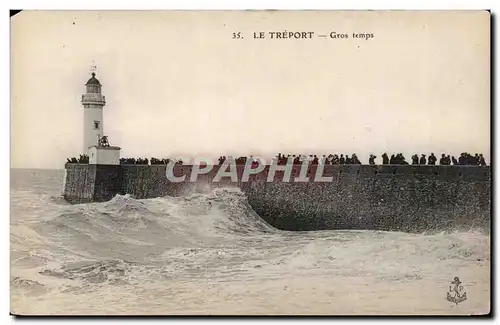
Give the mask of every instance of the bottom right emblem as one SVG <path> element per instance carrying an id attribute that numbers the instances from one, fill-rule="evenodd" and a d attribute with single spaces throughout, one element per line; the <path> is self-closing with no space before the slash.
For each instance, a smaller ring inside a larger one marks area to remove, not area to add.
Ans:
<path id="1" fill-rule="evenodd" d="M 450 302 L 454 303 L 457 305 L 461 302 L 465 301 L 467 298 L 467 294 L 462 283 L 458 277 L 454 277 L 454 279 L 449 287 L 449 292 L 448 290 L 446 299 Z"/>

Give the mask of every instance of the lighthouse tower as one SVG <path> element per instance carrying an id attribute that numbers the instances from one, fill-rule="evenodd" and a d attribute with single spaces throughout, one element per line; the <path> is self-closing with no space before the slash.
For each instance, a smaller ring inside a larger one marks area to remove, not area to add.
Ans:
<path id="1" fill-rule="evenodd" d="M 99 81 L 95 76 L 95 72 L 92 72 L 92 75 L 85 85 L 86 87 L 86 93 L 82 95 L 82 99 L 81 101 L 84 108 L 84 128 L 83 151 L 84 155 L 88 153 L 90 147 L 99 145 L 99 140 L 103 135 L 103 108 L 105 104 L 105 97 L 101 93 L 101 85 Z"/>
<path id="2" fill-rule="evenodd" d="M 89 155 L 89 164 L 112 165 L 119 165 L 120 152 L 120 148 L 115 146 L 110 146 L 104 133 L 103 122 L 103 108 L 105 104 L 105 97 L 101 93 L 101 84 L 97 78 L 95 72 L 93 71 L 90 78 L 85 85 L 86 87 L 86 93 L 82 95 L 82 103 L 84 110 L 84 120 L 83 153 Z"/>
<path id="3" fill-rule="evenodd" d="M 101 93 L 101 85 L 97 78 L 94 70 L 91 77 L 86 84 L 86 93 L 83 94 L 81 100 L 84 112 L 83 116 L 84 120 L 83 127 L 83 154 L 88 156 L 88 164 L 85 160 L 78 162 L 69 162 L 65 164 L 65 168 L 64 189 L 63 194 L 66 201 L 74 203 L 100 202 L 110 200 L 117 194 L 123 193 L 122 186 L 122 167 L 120 164 L 120 147 L 110 146 L 109 142 L 104 134 L 103 121 L 103 108 L 105 104 L 105 98 Z"/>

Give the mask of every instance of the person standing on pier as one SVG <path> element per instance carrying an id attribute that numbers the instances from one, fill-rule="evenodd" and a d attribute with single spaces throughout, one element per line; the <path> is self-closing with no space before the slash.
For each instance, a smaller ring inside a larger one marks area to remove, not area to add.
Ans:
<path id="1" fill-rule="evenodd" d="M 384 166 L 385 165 L 389 164 L 389 158 L 387 154 L 388 153 L 384 153 L 382 156 Z"/>
<path id="2" fill-rule="evenodd" d="M 431 153 L 431 154 L 428 159 L 428 165 L 435 165 L 437 160 L 437 159 L 434 154 L 435 153 Z"/>
<path id="3" fill-rule="evenodd" d="M 426 155 L 424 154 L 422 154 L 420 160 L 419 164 L 422 165 L 426 165 L 427 161 L 426 159 Z"/>

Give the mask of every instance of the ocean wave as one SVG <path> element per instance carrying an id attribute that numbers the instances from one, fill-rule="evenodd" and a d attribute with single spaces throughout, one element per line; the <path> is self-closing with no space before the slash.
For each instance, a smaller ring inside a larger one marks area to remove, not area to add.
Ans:
<path id="1" fill-rule="evenodd" d="M 44 285 L 36 281 L 19 277 L 20 276 L 14 276 L 16 277 L 12 277 L 10 282 L 11 288 L 14 288 L 23 292 L 26 294 L 35 295 L 40 295 L 45 293 L 49 291 L 49 289 Z"/>
<path id="2" fill-rule="evenodd" d="M 275 233 L 277 230 L 265 223 L 249 206 L 244 195 L 239 191 L 223 189 L 216 189 L 208 194 L 197 194 L 182 198 L 165 197 L 152 199 L 138 200 L 129 195 L 118 195 L 109 202 L 67 206 L 61 207 L 51 219 L 44 221 L 44 227 L 51 227 L 54 233 L 69 232 L 70 235 L 83 236 L 92 236 L 98 233 L 102 235 L 113 236 L 110 232 L 138 231 L 155 228 L 164 230 L 164 235 L 171 235 L 175 231 L 182 233 L 196 233 L 203 237 L 220 237 L 228 234 L 245 236 L 260 233 Z"/>
<path id="3" fill-rule="evenodd" d="M 129 195 L 118 195 L 108 202 L 72 205 L 59 204 L 48 199 L 45 211 L 40 218 L 31 217 L 17 222 L 11 228 L 15 259 L 13 263 L 16 268 L 29 267 L 36 269 L 39 277 L 52 280 L 47 282 L 30 279 L 46 287 L 57 284 L 59 292 L 85 292 L 106 285 L 140 285 L 147 282 L 170 281 L 196 281 L 202 278 L 232 281 L 240 277 L 261 276 L 279 279 L 282 273 L 313 272 L 340 277 L 370 277 L 382 281 L 418 281 L 430 273 L 445 271 L 436 268 L 435 263 L 444 263 L 442 267 L 460 267 L 461 263 L 489 264 L 489 237 L 478 231 L 427 233 L 420 234 L 399 232 L 364 230 L 330 230 L 306 232 L 283 231 L 274 228 L 261 219 L 250 206 L 244 194 L 239 189 L 214 189 L 210 192 L 180 197 L 164 197 L 139 200 Z M 23 276 L 10 284 L 17 289 L 38 294 L 41 289 L 34 283 L 22 281 Z"/>
<path id="4" fill-rule="evenodd" d="M 72 280 L 78 280 L 91 283 L 97 283 L 122 284 L 126 283 L 125 280 L 130 269 L 130 262 L 126 262 L 122 260 L 110 260 L 106 261 L 86 262 L 73 263 L 63 266 L 59 269 L 46 269 L 39 272 L 40 274 L 53 277 Z"/>

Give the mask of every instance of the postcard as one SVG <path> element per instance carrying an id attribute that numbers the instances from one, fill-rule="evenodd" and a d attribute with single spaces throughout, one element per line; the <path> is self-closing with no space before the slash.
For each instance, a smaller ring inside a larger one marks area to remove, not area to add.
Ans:
<path id="1" fill-rule="evenodd" d="M 408 315 L 487 315 L 491 307 L 491 145 L 490 141 L 491 95 L 491 14 L 487 11 L 292 11 L 270 10 L 218 11 L 27 11 L 11 16 L 11 175 L 10 264 L 11 313 L 15 315 Z"/>

